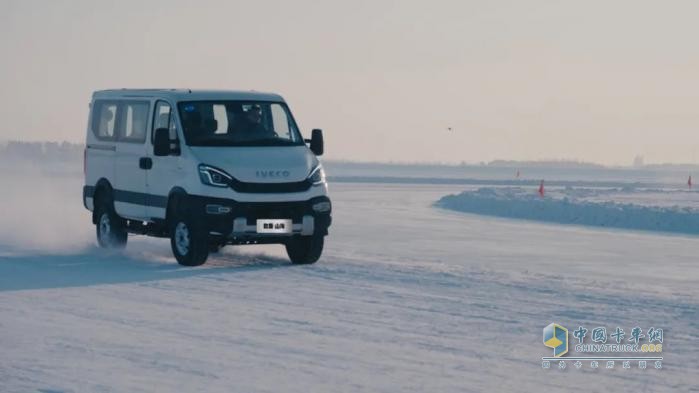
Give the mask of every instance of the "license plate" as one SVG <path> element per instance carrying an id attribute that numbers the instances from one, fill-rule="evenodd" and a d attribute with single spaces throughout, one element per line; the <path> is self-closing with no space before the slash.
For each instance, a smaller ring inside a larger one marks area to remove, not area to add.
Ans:
<path id="1" fill-rule="evenodd" d="M 288 219 L 258 219 L 256 223 L 257 223 L 257 233 L 272 233 L 276 234 L 285 233 L 292 233 L 292 220 Z"/>

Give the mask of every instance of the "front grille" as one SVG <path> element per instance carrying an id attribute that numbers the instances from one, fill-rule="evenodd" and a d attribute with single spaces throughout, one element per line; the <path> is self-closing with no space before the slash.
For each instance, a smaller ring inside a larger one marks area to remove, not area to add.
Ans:
<path id="1" fill-rule="evenodd" d="M 312 185 L 310 180 L 305 180 L 297 182 L 273 183 L 259 183 L 243 182 L 234 178 L 227 183 L 234 191 L 242 193 L 280 193 L 303 192 L 309 189 Z"/>
<path id="2" fill-rule="evenodd" d="M 301 222 L 303 216 L 308 210 L 306 202 L 285 202 L 283 203 L 237 203 L 235 207 L 235 215 L 239 217 L 245 217 L 249 225 L 254 225 L 257 219 L 264 219 L 281 218 L 291 219 L 297 223 Z"/>

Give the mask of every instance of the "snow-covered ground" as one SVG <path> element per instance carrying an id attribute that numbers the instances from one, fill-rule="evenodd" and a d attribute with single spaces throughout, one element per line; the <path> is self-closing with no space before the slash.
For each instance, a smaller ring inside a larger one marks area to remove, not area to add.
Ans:
<path id="1" fill-rule="evenodd" d="M 316 266 L 289 266 L 279 246 L 229 248 L 200 268 L 181 268 L 173 260 L 166 240 L 132 237 L 124 254 L 107 254 L 93 247 L 93 229 L 80 201 L 80 178 L 0 174 L 3 196 L 0 213 L 0 392 L 148 392 L 152 391 L 251 392 L 367 391 L 386 392 L 542 391 L 635 392 L 698 391 L 699 379 L 696 372 L 699 355 L 699 286 L 698 239 L 694 237 L 545 224 L 458 213 L 432 207 L 442 196 L 462 191 L 464 187 L 431 185 L 331 184 L 335 219 L 323 258 Z M 541 329 L 553 321 L 566 326 L 657 326 L 665 328 L 663 369 L 542 370 L 540 359 L 551 351 L 542 345 Z"/>
<path id="2" fill-rule="evenodd" d="M 569 187 L 550 190 L 541 195 L 534 188 L 512 187 L 485 187 L 445 196 L 436 201 L 435 206 L 463 212 L 510 218 L 526 219 L 546 222 L 653 231 L 699 235 L 699 193 L 691 190 L 663 189 L 639 189 L 631 187 L 617 188 L 577 188 Z"/>

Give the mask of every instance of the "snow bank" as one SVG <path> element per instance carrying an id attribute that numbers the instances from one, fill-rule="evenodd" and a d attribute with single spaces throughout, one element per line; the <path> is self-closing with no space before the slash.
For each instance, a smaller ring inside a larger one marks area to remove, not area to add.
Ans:
<path id="1" fill-rule="evenodd" d="M 601 198 L 607 192 L 598 190 L 562 190 L 552 196 L 541 197 L 532 189 L 511 188 L 481 188 L 475 191 L 467 191 L 457 195 L 448 195 L 435 202 L 436 206 L 463 212 L 502 217 L 533 220 L 546 222 L 639 230 L 657 231 L 690 234 L 699 234 L 699 209 L 683 206 L 651 206 L 647 204 L 623 203 Z M 614 190 L 613 196 L 618 197 L 625 193 L 633 193 L 638 199 L 639 190 Z M 656 194 L 664 194 L 656 190 L 652 190 Z M 674 192 L 666 192 L 668 196 Z"/>

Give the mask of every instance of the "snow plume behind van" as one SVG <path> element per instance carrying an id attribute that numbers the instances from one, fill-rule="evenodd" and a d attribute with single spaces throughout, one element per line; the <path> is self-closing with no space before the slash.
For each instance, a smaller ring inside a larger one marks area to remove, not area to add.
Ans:
<path id="1" fill-rule="evenodd" d="M 94 229 L 89 224 L 89 215 L 80 203 L 82 187 L 82 163 L 83 145 L 69 143 L 9 142 L 0 146 L 0 188 L 3 194 L 0 206 L 0 254 L 19 252 L 70 252 L 92 246 Z"/>

